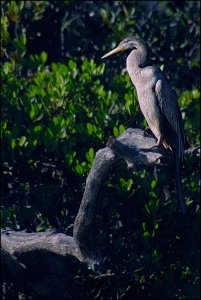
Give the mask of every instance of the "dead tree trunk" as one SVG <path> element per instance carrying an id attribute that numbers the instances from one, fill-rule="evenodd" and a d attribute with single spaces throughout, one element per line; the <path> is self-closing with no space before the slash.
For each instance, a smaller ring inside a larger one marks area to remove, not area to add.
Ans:
<path id="1" fill-rule="evenodd" d="M 111 166 L 117 159 L 121 159 L 125 160 L 129 168 L 137 166 L 152 166 L 156 165 L 165 166 L 172 162 L 172 153 L 159 148 L 149 149 L 157 142 L 154 138 L 139 129 L 128 129 L 116 139 L 109 138 L 107 145 L 104 149 L 99 150 L 96 154 L 94 162 L 86 181 L 85 189 L 79 210 L 74 223 L 73 237 L 55 231 L 51 231 L 31 233 L 3 230 L 1 243 L 3 272 L 4 278 L 8 278 L 16 284 L 20 289 L 33 295 L 33 298 L 72 299 L 76 296 L 79 299 L 79 293 L 73 289 L 73 285 L 70 270 L 70 265 L 73 257 L 91 266 L 95 269 L 100 268 L 103 263 L 101 256 L 96 246 L 96 241 L 93 235 L 91 235 L 93 225 L 95 221 L 95 212 L 99 204 L 99 199 L 98 195 L 103 181 L 108 173 Z M 199 147 L 187 151 L 186 155 L 195 154 L 199 152 Z"/>

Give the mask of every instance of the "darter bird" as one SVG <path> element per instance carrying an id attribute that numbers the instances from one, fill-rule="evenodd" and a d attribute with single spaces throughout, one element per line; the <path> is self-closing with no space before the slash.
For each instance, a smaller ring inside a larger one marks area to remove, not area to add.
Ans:
<path id="1" fill-rule="evenodd" d="M 149 47 L 141 38 L 129 37 L 120 42 L 120 43 L 117 47 L 103 56 L 102 58 L 105 58 L 116 53 L 129 49 L 131 51 L 127 58 L 126 64 L 129 75 L 136 89 L 140 108 L 151 130 L 157 139 L 157 143 L 154 147 L 163 145 L 166 149 L 170 149 L 173 151 L 175 164 L 175 178 L 178 202 L 182 213 L 186 213 L 186 207 L 183 198 L 181 175 L 181 168 L 183 160 L 185 135 L 183 123 L 180 110 L 178 104 L 175 94 L 162 70 L 154 66 L 150 65 L 149 58 L 151 49 Z"/>

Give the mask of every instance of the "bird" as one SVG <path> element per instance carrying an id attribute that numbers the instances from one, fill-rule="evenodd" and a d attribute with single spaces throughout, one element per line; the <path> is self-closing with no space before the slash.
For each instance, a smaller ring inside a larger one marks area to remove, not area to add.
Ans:
<path id="1" fill-rule="evenodd" d="M 183 214 L 186 213 L 186 205 L 184 202 L 182 183 L 181 169 L 184 157 L 184 151 L 185 137 L 184 126 L 181 113 L 175 93 L 170 84 L 164 72 L 156 66 L 153 66 L 150 62 L 150 58 L 152 51 L 149 45 L 145 41 L 140 38 L 131 36 L 122 40 L 116 48 L 102 56 L 102 59 L 122 51 L 129 50 L 129 55 L 127 56 L 126 63 L 127 70 L 131 80 L 136 89 L 139 105 L 142 112 L 147 122 L 150 129 L 158 141 L 156 143 L 152 148 L 162 146 L 173 151 L 175 170 L 175 178 L 178 204 L 180 210 Z"/>

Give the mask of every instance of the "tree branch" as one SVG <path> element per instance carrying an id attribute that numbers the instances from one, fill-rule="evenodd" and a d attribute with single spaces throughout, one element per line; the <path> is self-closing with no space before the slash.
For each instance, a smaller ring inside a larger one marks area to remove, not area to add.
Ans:
<path id="1" fill-rule="evenodd" d="M 35 261 L 39 253 L 43 253 L 43 261 L 45 256 L 54 255 L 58 258 L 71 256 L 76 258 L 82 262 L 92 265 L 95 269 L 97 265 L 101 266 L 102 262 L 101 254 L 97 248 L 96 241 L 92 233 L 93 225 L 95 223 L 96 211 L 99 206 L 100 200 L 98 196 L 102 183 L 109 172 L 110 167 L 117 159 L 121 159 L 125 160 L 129 168 L 137 166 L 153 166 L 155 165 L 166 166 L 172 162 L 172 153 L 161 148 L 150 148 L 156 144 L 156 139 L 139 129 L 133 129 L 129 128 L 120 135 L 117 139 L 110 137 L 105 148 L 99 150 L 96 154 L 94 162 L 86 180 L 86 184 L 85 189 L 78 213 L 74 223 L 73 233 L 73 237 L 54 231 L 50 231 L 33 233 L 19 232 L 8 230 L 2 231 L 2 241 L 1 245 L 3 253 L 3 258 L 2 262 L 4 267 L 13 279 L 16 275 L 16 282 L 18 282 L 19 274 L 27 280 L 26 273 L 26 267 L 28 266 L 32 268 Z M 194 155 L 198 156 L 200 150 L 199 146 L 185 151 L 185 156 Z M 70 296 L 68 295 L 66 299 L 70 299 Z"/>

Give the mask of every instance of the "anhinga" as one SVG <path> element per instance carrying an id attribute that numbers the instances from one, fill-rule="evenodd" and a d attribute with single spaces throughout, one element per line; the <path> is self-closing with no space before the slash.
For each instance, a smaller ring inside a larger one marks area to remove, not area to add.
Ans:
<path id="1" fill-rule="evenodd" d="M 157 146 L 163 145 L 166 149 L 170 149 L 174 152 L 176 188 L 179 204 L 182 212 L 185 213 L 186 207 L 183 199 L 181 175 L 181 165 L 183 161 L 185 134 L 181 114 L 176 97 L 164 73 L 157 67 L 150 65 L 149 58 L 150 48 L 141 38 L 130 37 L 125 39 L 113 50 L 104 55 L 102 58 L 104 58 L 124 50 L 130 49 L 131 51 L 127 58 L 127 70 L 132 81 L 136 89 L 139 103 L 142 112 L 151 130 L 157 139 Z"/>

